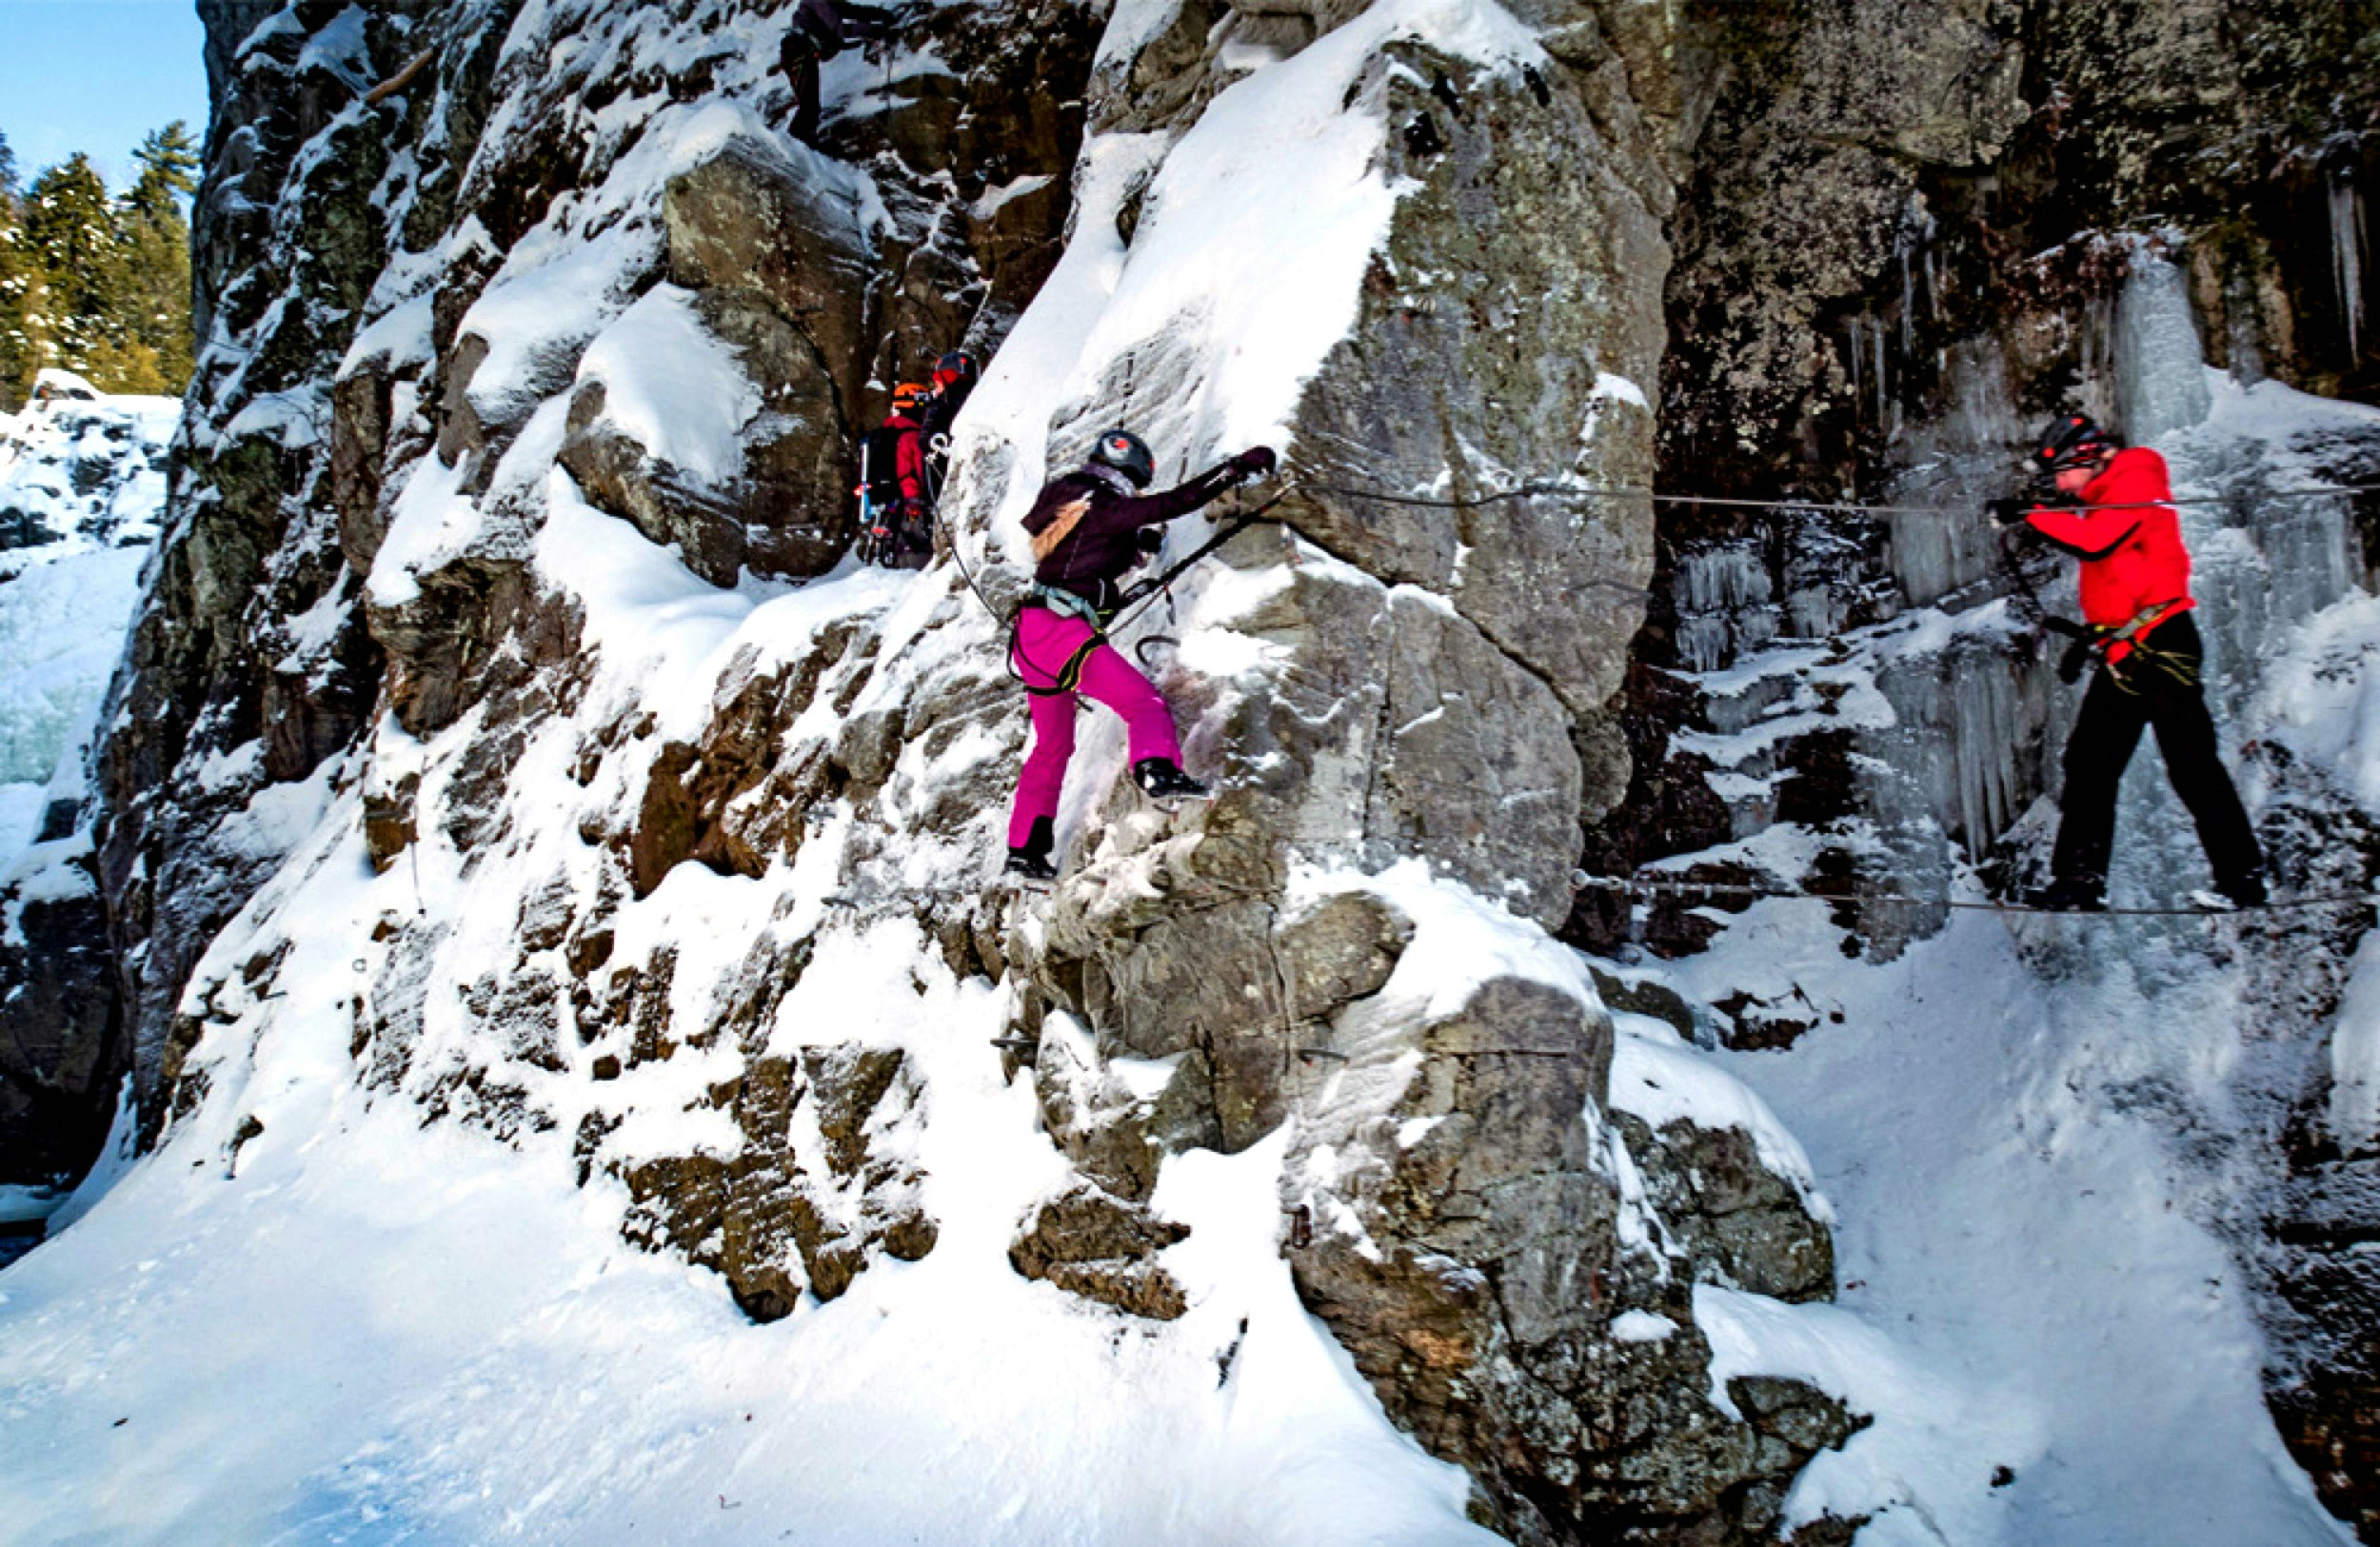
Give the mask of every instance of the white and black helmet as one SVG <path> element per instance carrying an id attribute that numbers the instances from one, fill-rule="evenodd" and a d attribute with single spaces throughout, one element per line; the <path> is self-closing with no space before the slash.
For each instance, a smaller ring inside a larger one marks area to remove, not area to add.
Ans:
<path id="1" fill-rule="evenodd" d="M 1154 477 L 1155 467 L 1153 455 L 1146 444 L 1134 434 L 1120 428 L 1110 428 L 1100 435 L 1090 455 L 1089 461 L 1116 469 L 1137 488 L 1145 488 Z"/>

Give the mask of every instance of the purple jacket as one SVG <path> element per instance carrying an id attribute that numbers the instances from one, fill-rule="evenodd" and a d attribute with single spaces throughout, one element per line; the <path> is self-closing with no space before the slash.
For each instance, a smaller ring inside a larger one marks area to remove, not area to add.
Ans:
<path id="1" fill-rule="evenodd" d="M 1121 598 L 1118 581 L 1141 557 L 1136 535 L 1141 528 L 1160 525 L 1189 513 L 1229 491 L 1240 481 L 1231 464 L 1225 462 L 1173 489 L 1151 495 L 1137 494 L 1121 473 L 1095 463 L 1061 477 L 1045 486 L 1023 521 L 1039 560 L 1036 581 L 1080 596 L 1103 612 L 1113 609 Z"/>
<path id="2" fill-rule="evenodd" d="M 868 41 L 884 33 L 893 20 L 890 10 L 863 3 L 859 0 L 803 0 L 796 11 L 796 20 L 781 50 L 781 66 L 800 52 L 813 52 L 820 58 L 832 58 L 843 47 Z"/>

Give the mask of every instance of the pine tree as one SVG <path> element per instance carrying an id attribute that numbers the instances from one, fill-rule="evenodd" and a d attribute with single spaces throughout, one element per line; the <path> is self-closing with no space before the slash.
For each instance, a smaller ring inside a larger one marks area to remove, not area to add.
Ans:
<path id="1" fill-rule="evenodd" d="M 196 186 L 195 174 L 200 165 L 198 149 L 184 120 L 176 120 L 147 136 L 134 157 L 142 169 L 127 201 L 130 210 L 146 219 L 183 223 L 178 196 L 193 193 Z"/>
<path id="2" fill-rule="evenodd" d="M 4 135 L 0 133 L 0 414 L 20 409 L 34 368 L 28 317 L 33 282 L 30 266 L 23 251 L 15 157 Z"/>
<path id="3" fill-rule="evenodd" d="M 0 192 L 0 413 L 11 413 L 22 407 L 38 364 L 30 322 L 37 278 L 23 242 L 19 202 L 10 193 Z"/>
<path id="4" fill-rule="evenodd" d="M 125 341 L 121 318 L 127 282 L 127 265 L 114 210 L 103 180 L 87 156 L 79 152 L 41 174 L 26 192 L 22 220 L 23 242 L 36 275 L 30 319 L 36 366 L 58 366 L 96 379 L 113 374 Z"/>
<path id="5" fill-rule="evenodd" d="M 144 374 L 132 368 L 140 362 L 127 359 L 128 380 L 117 389 L 180 393 L 191 374 L 193 350 L 189 232 L 180 197 L 194 191 L 199 157 L 185 122 L 177 120 L 149 136 L 135 155 L 142 169 L 121 210 L 120 235 L 128 265 L 121 318 L 126 349 L 140 351 L 150 368 Z"/>

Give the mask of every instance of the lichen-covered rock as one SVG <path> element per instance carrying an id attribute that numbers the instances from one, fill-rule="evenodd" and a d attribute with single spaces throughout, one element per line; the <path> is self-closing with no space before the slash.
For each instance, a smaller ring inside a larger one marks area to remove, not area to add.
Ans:
<path id="1" fill-rule="evenodd" d="M 860 426 L 867 349 L 862 337 L 877 252 L 861 212 L 862 184 L 846 168 L 817 154 L 786 153 L 741 138 L 670 182 L 663 203 L 671 280 L 692 290 L 739 293 L 757 299 L 808 347 L 809 366 L 832 385 L 843 434 Z M 794 350 L 786 348 L 783 363 L 790 367 Z M 796 386 L 789 373 L 782 387 Z"/>
<path id="2" fill-rule="evenodd" d="M 1012 1265 L 1026 1278 L 1046 1280 L 1073 1294 L 1153 1320 L 1173 1320 L 1188 1308 L 1180 1284 L 1155 1259 L 1158 1253 L 1188 1237 L 1188 1227 L 1155 1217 L 1146 1207 L 1121 1200 L 1087 1184 L 1042 1203 L 1024 1224 L 1009 1254 Z"/>
<path id="3" fill-rule="evenodd" d="M 1650 395 L 1665 343 L 1659 303 L 1644 281 L 1669 263 L 1657 208 L 1641 190 L 1653 149 L 1637 126 L 1597 124 L 1572 76 L 1490 74 L 1423 50 L 1391 53 L 1409 69 L 1390 93 L 1391 160 L 1419 186 L 1402 203 L 1357 326 L 1311 387 L 1299 415 L 1315 483 L 1398 494 L 1427 487 L 1457 499 L 1575 480 L 1598 488 L 1649 485 L 1653 448 Z M 1489 643 L 1548 686 L 1574 715 L 1596 712 L 1617 692 L 1653 554 L 1650 505 L 1626 499 L 1549 495 L 1457 509 L 1369 500 L 1332 488 L 1292 507 L 1292 521 L 1322 546 L 1391 584 L 1412 584 L 1440 596 Z"/>
<path id="4" fill-rule="evenodd" d="M 906 1137 L 922 1121 L 922 1092 L 905 1071 L 898 1049 L 813 1049 L 799 1060 L 760 1056 L 714 1098 L 730 1112 L 744 1141 L 732 1157 L 675 1156 L 624 1164 L 621 1172 L 636 1206 L 628 1226 L 631 1237 L 671 1245 L 724 1275 L 740 1306 L 757 1321 L 776 1320 L 791 1313 L 805 1293 L 822 1301 L 839 1298 L 878 1255 L 917 1261 L 934 1250 L 940 1228 L 918 1203 L 919 1173 L 902 1160 Z"/>
<path id="5" fill-rule="evenodd" d="M 1612 1116 L 1644 1179 L 1649 1200 L 1696 1280 L 1722 1283 L 1794 1303 L 1830 1299 L 1835 1287 L 1833 1240 L 1794 1185 L 1762 1164 L 1755 1140 L 1739 1128 L 1711 1128 L 1677 1120 L 1657 1129 L 1623 1111 Z"/>

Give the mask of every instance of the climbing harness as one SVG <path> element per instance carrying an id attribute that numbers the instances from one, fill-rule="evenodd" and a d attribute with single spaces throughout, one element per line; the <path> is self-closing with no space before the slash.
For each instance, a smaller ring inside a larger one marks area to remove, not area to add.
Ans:
<path id="1" fill-rule="evenodd" d="M 2125 645 L 2129 657 L 2151 668 L 2163 670 L 2184 687 L 2195 686 L 2199 679 L 2198 667 L 2186 656 L 2147 644 L 2147 636 L 2170 618 L 2187 609 L 2188 603 L 2177 600 L 2149 605 L 2124 625 L 2109 629 L 2092 629 L 2087 647 L 2098 657 L 2115 685 L 2127 693 L 2137 694 L 2141 689 L 2127 678 L 2122 664 L 2111 657 L 2114 645 Z"/>
<path id="2" fill-rule="evenodd" d="M 1638 875 L 1624 878 L 1599 877 L 1574 870 L 1569 880 L 1573 891 L 1596 890 L 1638 895 L 1740 899 L 1745 901 L 1809 900 L 1837 904 L 1918 906 L 2009 914 L 2063 916 L 2220 918 L 2230 913 L 2302 911 L 2329 907 L 2380 905 L 2380 896 L 2370 892 L 2330 894 L 2240 905 L 2219 911 L 2196 907 L 2156 906 L 2118 906 L 2081 911 L 1980 900 L 1917 896 L 1892 892 L 1854 893 L 1757 886 L 1742 883 L 1675 881 Z"/>
<path id="3" fill-rule="evenodd" d="M 1022 606 L 1009 622 L 1008 671 L 1029 695 L 1037 697 L 1061 697 L 1077 691 L 1089 658 L 1108 640 L 1097 609 L 1088 600 L 1059 587 L 1036 582 L 1032 588 L 1030 605 L 1038 605 L 1051 611 L 1079 619 L 1088 625 L 1090 632 L 1057 671 L 1044 673 L 1051 678 L 1052 685 L 1041 688 L 1026 679 L 1017 665 L 1021 659 L 1038 666 L 1023 655 L 1021 633 Z"/>

